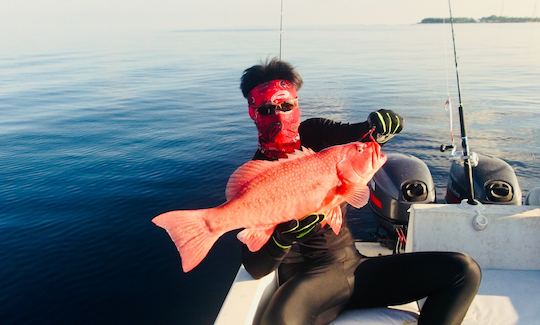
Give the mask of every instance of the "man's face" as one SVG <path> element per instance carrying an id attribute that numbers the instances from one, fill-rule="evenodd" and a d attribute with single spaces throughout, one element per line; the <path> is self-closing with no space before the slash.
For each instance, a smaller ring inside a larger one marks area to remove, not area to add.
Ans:
<path id="1" fill-rule="evenodd" d="M 249 94 L 248 99 L 250 117 L 255 121 L 259 134 L 259 142 L 264 149 L 287 152 L 291 152 L 299 148 L 299 140 L 298 129 L 300 122 L 300 110 L 298 104 L 298 98 L 296 92 L 296 87 L 291 83 L 285 80 L 273 80 L 256 86 Z"/>
<path id="2" fill-rule="evenodd" d="M 288 81 L 284 80 L 273 80 L 260 84 L 251 90 L 248 96 L 249 113 L 251 118 L 256 121 L 256 115 L 271 115 L 277 111 L 288 111 L 298 107 L 298 98 L 295 85 Z"/>

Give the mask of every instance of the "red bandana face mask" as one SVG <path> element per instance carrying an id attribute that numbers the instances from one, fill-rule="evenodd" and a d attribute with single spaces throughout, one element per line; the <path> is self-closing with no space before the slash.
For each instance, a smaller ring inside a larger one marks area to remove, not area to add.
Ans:
<path id="1" fill-rule="evenodd" d="M 254 121 L 258 130 L 260 151 L 269 158 L 283 158 L 287 156 L 287 153 L 291 153 L 300 148 L 300 140 L 298 129 L 300 122 L 300 113 L 295 85 L 290 82 L 285 80 L 273 80 L 259 85 L 252 89 L 248 96 L 249 114 Z"/>

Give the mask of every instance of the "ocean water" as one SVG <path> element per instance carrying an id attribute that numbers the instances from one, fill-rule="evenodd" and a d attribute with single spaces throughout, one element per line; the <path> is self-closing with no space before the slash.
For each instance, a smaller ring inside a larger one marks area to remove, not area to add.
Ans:
<path id="1" fill-rule="evenodd" d="M 247 107 L 238 87 L 242 70 L 276 54 L 279 48 L 278 30 L 225 30 L 183 31 L 179 30 L 88 38 L 45 37 L 0 48 L 0 283 L 0 323 L 9 324 L 212 324 L 240 263 L 240 246 L 231 232 L 219 240 L 203 263 L 189 274 L 182 273 L 176 250 L 164 231 L 150 223 L 154 216 L 167 210 L 211 207 L 224 202 L 224 188 L 230 174 L 256 151 L 256 131 L 247 114 Z M 405 118 L 405 130 L 385 147 L 387 151 L 410 153 L 424 160 L 431 170 L 439 195 L 443 194 L 450 164 L 448 154 L 437 151 L 440 144 L 449 142 L 448 114 L 443 105 L 448 92 L 457 108 L 456 86 L 448 25 L 405 25 L 401 26 L 361 26 L 291 29 L 284 32 L 283 58 L 294 64 L 305 78 L 300 101 L 304 118 L 320 116 L 350 122 L 363 121 L 371 111 L 384 107 L 400 112 Z M 514 168 L 524 192 L 540 185 L 540 24 L 456 25 L 456 36 L 462 92 L 471 149 L 503 158 Z"/>

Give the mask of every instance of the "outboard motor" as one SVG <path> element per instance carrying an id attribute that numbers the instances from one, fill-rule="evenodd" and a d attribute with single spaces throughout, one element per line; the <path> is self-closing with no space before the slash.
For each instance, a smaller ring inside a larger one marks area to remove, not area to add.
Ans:
<path id="1" fill-rule="evenodd" d="M 517 178 L 513 169 L 510 165 L 501 159 L 490 156 L 478 154 L 478 165 L 473 168 L 473 178 L 475 199 L 485 204 L 521 205 L 522 199 L 522 193 Z M 462 163 L 455 161 L 451 165 L 445 200 L 448 203 L 459 203 L 468 197 L 468 183 Z"/>
<path id="2" fill-rule="evenodd" d="M 387 243 L 381 242 L 390 248 L 395 249 L 395 252 L 400 251 L 399 247 L 404 248 L 404 244 L 409 216 L 408 210 L 413 203 L 434 203 L 436 199 L 435 190 L 435 186 L 431 174 L 426 164 L 421 160 L 414 156 L 397 153 L 387 153 L 387 161 L 375 175 L 369 184 L 370 190 L 370 195 L 369 206 L 376 213 L 379 218 L 379 223 L 388 234 Z"/>

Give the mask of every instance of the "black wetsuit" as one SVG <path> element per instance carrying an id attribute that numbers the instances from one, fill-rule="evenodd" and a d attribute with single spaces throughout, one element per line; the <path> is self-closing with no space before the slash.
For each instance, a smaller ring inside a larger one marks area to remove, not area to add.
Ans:
<path id="1" fill-rule="evenodd" d="M 384 306 L 401 304 L 427 297 L 418 324 L 460 324 L 477 290 L 480 280 L 480 269 L 472 259 L 462 254 L 437 252 L 415 253 L 369 258 L 361 256 L 355 248 L 350 231 L 345 222 L 338 236 L 327 225 L 302 243 L 295 243 L 290 250 L 285 251 L 270 241 L 260 250 L 254 253 L 243 247 L 242 260 L 247 271 L 255 278 L 261 277 L 278 268 L 279 287 L 270 300 L 260 320 L 260 324 L 326 324 L 334 320 L 343 309 Z M 316 118 L 302 122 L 299 129 L 302 146 L 318 151 L 330 146 L 360 140 L 369 128 L 368 123 L 344 124 L 325 119 Z M 258 151 L 253 159 L 268 159 Z M 342 207 L 345 218 L 346 205 Z"/>

